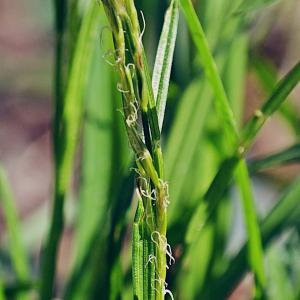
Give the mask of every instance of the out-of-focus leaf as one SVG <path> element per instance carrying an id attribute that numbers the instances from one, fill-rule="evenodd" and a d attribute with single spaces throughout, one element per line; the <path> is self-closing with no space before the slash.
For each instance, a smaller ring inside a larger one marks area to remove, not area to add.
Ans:
<path id="1" fill-rule="evenodd" d="M 215 96 L 215 104 L 217 108 L 218 112 L 222 117 L 223 127 L 224 125 L 224 130 L 228 136 L 229 142 L 231 141 L 232 145 L 236 141 L 237 133 L 237 128 L 236 123 L 234 119 L 233 114 L 228 101 L 222 82 L 219 75 L 215 61 L 212 55 L 205 35 L 200 22 L 190 0 L 180 0 L 181 7 L 187 23 L 189 27 L 191 35 L 193 39 L 205 73 L 207 77 L 212 89 Z"/>
<path id="2" fill-rule="evenodd" d="M 110 297 L 110 299 L 117 299 L 122 287 L 122 274 L 119 260 L 120 250 L 124 227 L 124 219 L 129 203 L 126 199 L 131 198 L 133 177 L 126 178 L 129 168 L 129 153 L 121 114 L 117 111 L 121 104 L 119 91 L 117 91 L 113 68 L 106 62 L 105 53 L 111 46 L 111 38 L 109 32 L 102 31 L 101 50 L 99 40 L 94 41 L 97 46 L 93 55 L 94 62 L 90 75 L 87 89 L 83 133 L 83 141 L 80 186 L 80 200 L 77 213 L 76 231 L 74 245 L 75 252 L 72 269 L 66 290 L 65 299 L 81 299 L 97 293 L 102 289 L 102 297 Z M 99 17 L 99 34 L 106 24 L 105 17 L 102 12 Z M 105 257 L 106 264 L 101 263 L 101 258 Z M 121 188 L 123 193 L 118 193 Z"/>
<path id="3" fill-rule="evenodd" d="M 82 256 L 88 249 L 89 242 L 92 237 L 103 225 L 100 225 L 108 215 L 110 193 L 112 192 L 110 187 L 113 170 L 113 156 L 114 152 L 113 145 L 114 114 L 113 110 L 115 109 L 112 90 L 114 80 L 112 75 L 112 71 L 101 56 L 100 50 L 97 46 L 93 56 L 94 63 L 90 75 L 87 89 L 83 129 L 83 139 L 82 158 L 80 182 L 80 199 L 77 213 L 76 230 L 76 235 L 74 247 L 75 251 L 74 256 L 79 262 Z M 104 18 L 103 14 L 99 19 Z M 94 42 L 99 44 L 99 40 Z"/>
<path id="4" fill-rule="evenodd" d="M 207 115 L 210 107 L 211 93 L 208 85 L 202 85 L 198 80 L 191 85 L 183 96 L 179 106 L 175 121 L 173 124 L 165 150 L 166 177 L 169 181 L 171 197 L 172 201 L 169 207 L 168 213 L 171 223 L 173 218 L 177 218 L 176 214 L 180 213 L 179 208 L 183 203 L 178 203 L 185 179 L 188 174 L 197 145 L 200 140 Z"/>
<path id="5" fill-rule="evenodd" d="M 260 82 L 267 93 L 270 94 L 275 87 L 277 80 L 277 73 L 275 67 L 268 61 L 262 57 L 253 55 L 251 58 L 251 63 Z M 299 136 L 300 134 L 300 117 L 297 113 L 297 110 L 292 103 L 289 98 L 285 103 L 281 106 L 279 111 L 296 135 Z"/>
<path id="6" fill-rule="evenodd" d="M 30 270 L 29 265 L 27 259 L 27 255 L 23 243 L 20 229 L 21 227 L 14 198 L 6 176 L 4 169 L 0 166 L 0 203 L 2 208 L 6 226 L 8 233 L 8 246 L 12 264 L 16 273 L 16 278 L 21 281 L 29 280 L 30 274 Z"/>
<path id="7" fill-rule="evenodd" d="M 285 252 L 283 247 L 272 247 L 268 252 L 266 258 L 266 263 L 268 266 L 268 287 L 267 292 L 269 299 L 275 300 L 288 299 L 294 299 L 294 295 L 293 288 L 284 260 L 287 256 L 289 254 Z"/>
<path id="8" fill-rule="evenodd" d="M 265 101 L 260 110 L 257 110 L 254 115 L 247 123 L 243 129 L 240 140 L 240 145 L 246 149 L 248 149 L 257 134 L 268 118 L 269 117 L 278 110 L 285 101 L 292 90 L 296 87 L 300 80 L 300 62 L 298 62 L 279 82 L 269 98 Z"/>
<path id="9" fill-rule="evenodd" d="M 278 166 L 289 163 L 299 163 L 300 161 L 300 144 L 296 144 L 288 148 L 278 152 L 267 156 L 262 158 L 258 158 L 254 159 L 249 162 L 249 170 L 252 172 L 256 172 L 260 171 L 264 169 Z"/>
<path id="10" fill-rule="evenodd" d="M 189 249 L 183 262 L 177 279 L 178 289 L 179 296 L 178 299 L 183 299 L 190 300 L 195 299 L 197 291 L 202 288 L 205 281 L 210 260 L 213 252 L 214 243 L 214 228 L 212 224 L 209 224 L 203 231 L 200 237 L 201 238 L 197 238 L 195 243 L 192 248 Z M 199 251 L 201 251 L 201 255 L 199 255 Z"/>
<path id="11" fill-rule="evenodd" d="M 99 8 L 96 2 L 90 1 L 83 17 L 82 22 L 80 27 L 69 74 L 63 99 L 59 97 L 60 102 L 57 105 L 57 110 L 55 114 L 54 134 L 55 162 L 55 191 L 52 216 L 50 227 L 45 247 L 45 252 L 43 257 L 40 293 L 40 297 L 44 300 L 48 300 L 52 298 L 55 274 L 58 247 L 64 224 L 64 203 L 72 175 L 74 158 L 78 142 L 83 111 L 83 98 L 89 73 L 93 55 L 96 36 L 99 13 Z"/>
<path id="12" fill-rule="evenodd" d="M 245 78 L 247 70 L 248 56 L 247 57 L 248 49 L 248 38 L 246 34 L 237 34 L 232 42 L 228 55 L 228 59 L 226 63 L 225 69 L 224 80 L 224 85 L 229 99 L 231 104 L 235 119 L 240 128 L 243 118 L 244 105 L 245 93 Z"/>
<path id="13" fill-rule="evenodd" d="M 217 112 L 222 123 L 223 128 L 226 138 L 226 144 L 229 149 L 238 142 L 238 128 L 220 77 L 213 57 L 210 50 L 201 24 L 190 0 L 181 0 L 180 3 L 188 25 L 206 75 L 213 91 L 215 98 L 215 104 Z M 261 243 L 261 239 L 257 221 L 253 197 L 248 193 L 250 190 L 250 181 L 248 177 L 248 171 L 244 161 L 237 165 L 236 174 L 241 192 L 243 196 L 247 195 L 247 197 L 243 197 L 242 196 L 245 220 L 247 225 L 247 231 L 249 239 L 249 261 L 255 274 L 258 283 L 261 288 L 264 284 L 263 254 Z"/>
<path id="14" fill-rule="evenodd" d="M 287 190 L 280 199 L 276 205 L 264 219 L 261 224 L 261 229 L 264 247 L 268 247 L 272 241 L 272 239 L 278 236 L 291 226 L 293 226 L 299 222 L 300 212 L 299 206 L 300 188 L 300 178 L 298 178 Z M 214 290 L 213 299 L 224 299 L 232 291 L 248 270 L 247 259 L 247 249 L 245 245 L 235 257 L 231 261 L 226 270 L 215 283 L 215 287 L 218 287 Z"/>
<path id="15" fill-rule="evenodd" d="M 235 13 L 238 14 L 242 14 L 251 12 L 262 8 L 265 6 L 270 5 L 279 1 L 281 0 L 242 0 L 241 4 L 240 4 Z"/>

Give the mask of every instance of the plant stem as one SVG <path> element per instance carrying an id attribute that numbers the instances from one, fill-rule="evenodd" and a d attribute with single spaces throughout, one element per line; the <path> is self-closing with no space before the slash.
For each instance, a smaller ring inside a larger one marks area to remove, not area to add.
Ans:
<path id="1" fill-rule="evenodd" d="M 138 176 L 137 181 L 138 207 L 133 227 L 133 266 L 134 296 L 138 299 L 152 299 L 155 293 L 155 299 L 163 299 L 165 292 L 166 264 L 166 255 L 168 247 L 166 236 L 167 221 L 166 216 L 166 207 L 168 203 L 168 187 L 164 179 L 164 171 L 161 147 L 159 124 L 147 62 L 142 42 L 142 33 L 139 26 L 137 13 L 133 0 L 102 0 L 112 29 L 114 45 L 115 66 L 119 73 L 120 81 L 118 88 L 122 94 L 124 119 L 129 141 L 136 157 L 136 161 Z M 138 123 L 140 118 L 142 122 Z"/>

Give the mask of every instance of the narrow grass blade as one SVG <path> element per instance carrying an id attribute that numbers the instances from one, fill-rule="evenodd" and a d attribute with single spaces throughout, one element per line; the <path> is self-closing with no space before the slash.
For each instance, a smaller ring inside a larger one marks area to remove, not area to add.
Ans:
<path id="1" fill-rule="evenodd" d="M 94 63 L 92 67 L 87 88 L 85 108 L 85 115 L 83 121 L 83 138 L 82 155 L 79 203 L 76 224 L 76 231 L 74 244 L 75 250 L 74 257 L 77 261 L 81 261 L 82 254 L 89 250 L 90 238 L 99 230 L 98 226 L 102 227 L 106 218 L 111 199 L 111 180 L 113 176 L 113 161 L 120 158 L 114 156 L 113 142 L 114 126 L 114 109 L 117 109 L 114 104 L 112 89 L 114 88 L 114 79 L 110 67 L 101 56 L 101 51 L 96 45 L 100 43 L 98 40 L 94 42 L 96 49 L 93 55 Z M 102 13 L 98 20 L 104 20 L 104 16 Z M 103 45 L 108 45 L 102 41 Z"/>
<path id="2" fill-rule="evenodd" d="M 268 247 L 272 241 L 272 239 L 278 236 L 288 228 L 293 226 L 299 223 L 300 212 L 299 208 L 300 186 L 300 178 L 298 178 L 287 190 L 276 205 L 262 222 L 261 225 L 262 238 L 264 247 Z M 214 291 L 214 299 L 225 299 L 243 277 L 248 268 L 247 263 L 247 257 L 246 244 L 230 263 L 227 269 L 216 283 L 215 287 L 219 287 Z"/>
<path id="3" fill-rule="evenodd" d="M 227 63 L 226 63 L 224 79 L 224 84 L 234 115 L 234 116 L 239 128 L 241 127 L 243 119 L 245 92 L 245 80 L 247 71 L 248 57 L 248 51 L 249 43 L 248 38 L 246 34 L 239 34 L 241 35 L 236 35 L 229 51 L 229 55 Z"/>
<path id="4" fill-rule="evenodd" d="M 212 213 L 217 202 L 225 191 L 231 181 L 230 179 L 234 169 L 238 166 L 240 159 L 239 153 L 237 157 L 236 154 L 231 158 L 224 161 L 218 173 L 204 197 L 204 203 L 199 206 L 189 226 L 187 234 L 187 241 L 189 241 L 192 235 L 199 230 L 199 226 L 203 226 Z M 266 111 L 268 115 L 276 111 L 291 91 L 297 84 L 300 79 L 299 68 L 299 64 L 287 74 L 287 75 L 279 84 L 272 95 L 265 103 L 261 111 Z M 265 116 L 261 121 L 262 115 L 257 113 L 247 124 L 244 139 L 242 139 L 243 151 L 246 151 L 250 146 L 258 131 L 266 120 Z M 234 153 L 238 153 L 241 149 L 239 146 Z M 253 127 L 253 131 L 248 129 Z"/>
<path id="5" fill-rule="evenodd" d="M 0 202 L 3 212 L 5 222 L 8 233 L 9 245 L 9 252 L 11 256 L 11 259 L 14 270 L 16 273 L 16 278 L 21 281 L 25 281 L 29 280 L 30 276 L 30 271 L 26 253 L 23 244 L 22 237 L 21 239 L 20 223 L 15 204 L 15 201 L 4 170 L 0 165 Z"/>
<path id="6" fill-rule="evenodd" d="M 120 291 L 123 278 L 119 276 L 121 270 L 119 260 L 124 224 L 124 218 L 132 192 L 131 183 L 128 184 L 127 174 L 128 160 L 129 155 L 125 138 L 125 131 L 123 127 L 123 121 L 117 109 L 121 106 L 120 96 L 116 88 L 117 84 L 113 75 L 113 70 L 101 55 L 111 48 L 111 37 L 109 33 L 102 36 L 102 49 L 100 49 L 99 40 L 95 41 L 96 47 L 94 54 L 94 62 L 87 87 L 85 113 L 83 128 L 83 138 L 80 193 L 80 202 L 78 208 L 74 246 L 74 259 L 72 268 L 65 292 L 64 299 L 81 299 L 87 295 L 100 293 L 103 298 L 117 299 Z M 107 25 L 103 9 L 99 17 L 100 29 Z M 100 262 L 105 257 L 106 265 Z M 98 283 L 94 284 L 97 277 Z M 127 194 L 128 185 L 130 188 Z M 122 193 L 118 192 L 122 188 Z M 120 211 L 121 206 L 124 210 Z"/>
<path id="7" fill-rule="evenodd" d="M 231 156 L 224 160 L 218 172 L 205 195 L 204 199 L 208 206 L 207 215 L 208 219 L 217 202 L 225 191 L 231 181 L 231 177 L 240 160 L 241 154 L 245 154 L 251 145 L 259 130 L 267 119 L 261 111 L 267 110 L 269 117 L 271 113 L 275 112 L 300 80 L 300 64 L 297 64 L 280 82 L 274 92 L 266 102 L 261 110 L 257 110 L 261 113 L 256 112 L 252 118 L 247 123 L 244 128 L 244 137 Z M 199 218 L 200 214 L 203 218 L 203 207 L 201 206 L 198 213 L 196 212 L 194 216 L 196 223 L 201 224 L 203 223 L 203 219 Z M 192 224 L 189 230 L 192 230 Z M 199 213 L 198 217 L 195 216 Z"/>
<path id="8" fill-rule="evenodd" d="M 181 7 L 190 30 L 193 39 L 203 66 L 206 75 L 211 85 L 216 98 L 215 104 L 222 118 L 226 125 L 224 129 L 230 139 L 232 144 L 235 142 L 238 135 L 236 123 L 232 112 L 221 80 L 218 74 L 218 70 L 210 50 L 203 30 L 201 24 L 193 7 L 191 0 L 180 0 Z"/>
<path id="9" fill-rule="evenodd" d="M 249 148 L 258 132 L 263 125 L 270 116 L 279 109 L 282 104 L 286 99 L 290 93 L 300 81 L 300 63 L 299 61 L 286 76 L 279 82 L 271 96 L 263 105 L 261 109 L 256 111 L 254 115 L 250 121 L 246 125 L 243 130 L 240 144 L 242 148 L 247 149 Z"/>
<path id="10" fill-rule="evenodd" d="M 181 224 L 183 224 L 182 219 L 181 209 L 187 210 L 187 205 L 190 209 L 195 204 L 195 200 L 202 196 L 212 179 L 216 169 L 208 163 L 213 160 L 207 158 L 210 152 L 213 151 L 210 146 L 209 151 L 201 151 L 201 157 L 206 157 L 205 160 L 199 159 L 198 167 L 195 166 L 194 158 L 198 149 L 203 147 L 202 141 L 204 137 L 209 120 L 211 104 L 213 97 L 209 83 L 202 76 L 189 86 L 180 99 L 176 113 L 167 141 L 164 154 L 166 167 L 166 177 L 168 178 L 170 186 L 170 196 L 172 200 L 168 210 L 169 221 L 171 225 L 179 218 Z M 234 77 L 238 70 L 245 68 L 245 59 L 243 55 L 238 56 L 240 63 L 236 64 L 237 54 L 244 50 L 245 46 L 245 39 L 236 38 L 233 43 L 232 50 L 229 59 L 233 58 L 231 64 L 227 61 L 227 57 L 224 52 L 217 56 L 216 61 L 218 68 L 224 75 L 226 89 L 230 91 L 232 106 L 236 107 L 238 102 L 241 102 L 242 88 L 238 88 L 243 79 L 243 70 L 238 73 L 238 80 Z M 209 1 L 201 11 L 206 21 L 206 26 L 209 31 L 209 37 L 210 43 L 218 47 L 224 39 L 223 34 L 219 29 L 224 26 L 225 20 L 223 20 L 226 4 L 217 0 L 218 1 Z M 236 23 L 234 26 L 230 26 L 230 31 L 234 33 Z M 233 80 L 234 84 L 229 83 L 229 78 Z M 216 29 L 214 24 L 220 24 Z M 238 110 L 234 108 L 235 113 L 238 114 Z M 190 190 L 195 190 L 192 194 Z"/>
<path id="11" fill-rule="evenodd" d="M 266 279 L 264 271 L 264 265 L 262 245 L 259 226 L 258 228 L 257 223 L 256 211 L 253 205 L 253 195 L 251 187 L 251 182 L 249 178 L 248 170 L 244 160 L 241 160 L 237 168 L 237 172 L 239 176 L 236 176 L 236 180 L 238 184 L 241 191 L 241 194 L 244 200 L 244 218 L 249 240 L 248 247 L 248 258 L 249 264 L 255 273 L 256 277 L 257 285 L 256 292 L 257 296 L 263 293 L 263 288 L 266 283 Z"/>
<path id="12" fill-rule="evenodd" d="M 243 0 L 237 9 L 235 13 L 238 14 L 242 14 L 251 12 L 262 8 L 265 6 L 270 5 L 274 3 L 280 1 L 278 0 Z"/>
<path id="13" fill-rule="evenodd" d="M 207 42 L 200 22 L 190 0 L 181 0 L 180 3 L 196 47 L 206 74 L 211 85 L 216 98 L 215 103 L 218 112 L 224 124 L 224 130 L 226 134 L 226 138 L 229 142 L 230 148 L 238 142 L 238 132 L 236 123 L 231 109 L 221 80 L 215 63 Z M 263 264 L 263 253 L 261 247 L 260 237 L 255 210 L 254 202 L 251 197 L 243 198 L 243 204 L 247 224 L 253 224 L 257 229 L 248 231 L 249 241 L 249 252 L 255 249 L 259 249 L 261 250 L 254 253 L 248 255 L 253 258 L 255 256 L 256 260 L 250 260 L 250 262 L 259 282 L 260 287 L 264 285 L 264 273 L 261 267 Z M 238 167 L 236 176 L 243 178 L 245 174 L 248 174 L 245 162 Z M 250 182 L 243 180 L 243 183 L 240 187 L 244 196 L 250 189 L 249 186 L 245 186 Z M 250 207 L 252 208 L 250 210 L 246 209 Z"/>
<path id="14" fill-rule="evenodd" d="M 64 299 L 79 299 L 88 293 L 85 289 L 90 284 L 91 280 L 84 280 L 87 278 L 92 278 L 91 264 L 83 264 L 87 256 L 95 256 L 93 249 L 98 248 L 94 245 L 102 243 L 107 237 L 109 227 L 104 225 L 108 223 L 110 205 L 112 201 L 112 193 L 111 182 L 113 175 L 113 161 L 119 158 L 114 156 L 113 145 L 114 124 L 113 115 L 114 101 L 111 91 L 114 87 L 112 78 L 111 71 L 99 54 L 101 50 L 97 49 L 92 57 L 96 60 L 91 71 L 86 98 L 85 116 L 83 122 L 83 139 L 79 199 L 77 210 L 74 245 L 73 262 L 72 270 Z M 80 269 L 83 274 L 79 283 L 75 279 Z M 98 44 L 97 40 L 94 44 Z"/>
<path id="15" fill-rule="evenodd" d="M 258 172 L 262 170 L 282 165 L 290 163 L 299 163 L 300 161 L 300 144 L 298 143 L 288 148 L 273 154 L 267 156 L 262 158 L 257 158 L 250 161 L 249 162 L 249 170 L 252 172 Z"/>
<path id="16" fill-rule="evenodd" d="M 266 93 L 270 94 L 276 86 L 277 80 L 277 73 L 275 67 L 269 62 L 265 59 L 261 57 L 253 55 L 251 58 L 251 64 L 254 69 L 255 73 L 261 84 Z M 297 136 L 300 136 L 300 127 L 299 125 L 300 121 L 300 117 L 297 113 L 297 109 L 289 99 L 286 100 L 284 104 L 280 107 L 279 111 L 290 127 Z"/>
<path id="17" fill-rule="evenodd" d="M 163 121 L 164 117 L 168 91 L 170 77 L 175 46 L 179 17 L 179 11 L 177 1 L 173 0 L 170 5 L 166 13 L 163 27 L 158 47 L 154 68 L 152 80 L 152 84 L 154 96 L 156 103 L 157 110 L 160 130 L 162 130 Z"/>
<path id="18" fill-rule="evenodd" d="M 179 299 L 183 299 L 189 300 L 196 299 L 197 290 L 198 291 L 202 289 L 205 283 L 210 261 L 214 250 L 214 234 L 215 232 L 212 224 L 208 224 L 203 231 L 200 237 L 196 239 L 196 241 L 193 247 L 189 248 L 188 252 L 182 263 L 184 266 L 181 267 L 177 276 L 177 283 L 179 291 Z M 198 254 L 201 252 L 201 255 Z"/>
<path id="19" fill-rule="evenodd" d="M 80 29 L 69 76 L 63 105 L 63 110 L 60 117 L 55 119 L 56 126 L 60 128 L 56 133 L 54 142 L 56 146 L 55 156 L 55 195 L 53 211 L 50 229 L 46 244 L 44 258 L 43 256 L 42 274 L 40 294 L 41 299 L 46 300 L 51 299 L 54 280 L 58 245 L 62 233 L 64 220 L 64 202 L 66 193 L 68 189 L 72 173 L 73 161 L 74 158 L 82 115 L 82 99 L 93 51 L 93 41 L 96 37 L 96 28 L 99 9 L 96 2 L 91 1 L 82 21 L 82 24 Z"/>
<path id="20" fill-rule="evenodd" d="M 188 176 L 194 154 L 198 144 L 201 139 L 212 99 L 211 90 L 208 84 L 201 84 L 200 81 L 195 81 L 188 89 L 180 101 L 178 112 L 167 142 L 165 154 L 166 168 L 166 177 L 168 178 L 170 186 L 171 203 L 168 212 L 171 223 L 180 218 L 181 213 L 180 212 L 179 207 L 183 208 L 184 203 L 180 202 L 180 196 L 184 183 L 184 179 Z"/>

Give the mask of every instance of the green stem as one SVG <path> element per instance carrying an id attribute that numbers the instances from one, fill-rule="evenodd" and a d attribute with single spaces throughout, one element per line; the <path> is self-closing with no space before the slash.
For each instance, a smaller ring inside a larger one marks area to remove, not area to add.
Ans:
<path id="1" fill-rule="evenodd" d="M 64 91 L 65 79 L 65 75 L 63 69 L 63 63 L 64 57 L 63 53 L 64 47 L 64 38 L 65 28 L 66 22 L 65 17 L 67 13 L 67 0 L 54 0 L 55 20 L 55 39 L 56 37 L 55 46 L 55 59 L 54 82 L 54 97 L 55 107 L 53 125 L 53 133 L 54 155 L 54 159 L 58 158 L 59 146 L 59 130 L 61 122 L 62 117 L 63 105 Z"/>
<path id="2" fill-rule="evenodd" d="M 165 291 L 166 265 L 166 249 L 167 245 L 166 236 L 166 222 L 167 186 L 164 180 L 164 172 L 158 119 L 146 56 L 142 43 L 142 34 L 140 28 L 136 9 L 133 0 L 102 0 L 112 29 L 115 51 L 116 67 L 120 76 L 119 89 L 122 93 L 124 118 L 129 141 L 135 154 L 139 176 L 137 180 L 139 203 L 136 219 L 134 223 L 133 246 L 133 275 L 135 296 L 139 299 L 148 299 L 155 292 L 155 299 L 163 299 Z M 138 123 L 138 115 L 142 116 L 142 127 Z"/>
<path id="3" fill-rule="evenodd" d="M 211 85 L 215 95 L 215 103 L 217 111 L 224 125 L 224 129 L 227 141 L 227 145 L 232 149 L 238 142 L 239 138 L 237 125 L 221 80 L 213 57 L 210 50 L 201 24 L 194 9 L 191 0 L 180 0 L 180 3 L 192 36 L 203 66 L 206 75 Z M 264 278 L 263 263 L 263 259 L 260 234 L 255 211 L 254 200 L 247 193 L 251 190 L 249 177 L 246 181 L 244 176 L 248 176 L 248 172 L 246 164 L 242 162 L 237 169 L 236 175 L 241 192 L 243 203 L 244 214 L 246 218 L 246 223 L 251 224 L 252 222 L 251 229 L 248 225 L 249 247 L 249 261 L 254 271 L 260 286 L 263 286 L 265 281 Z M 260 251 L 255 251 L 255 254 L 250 252 L 255 249 L 260 249 Z M 250 259 L 255 256 L 256 256 L 256 260 Z M 256 229 L 252 230 L 254 226 Z M 246 195 L 248 197 L 242 197 Z"/>

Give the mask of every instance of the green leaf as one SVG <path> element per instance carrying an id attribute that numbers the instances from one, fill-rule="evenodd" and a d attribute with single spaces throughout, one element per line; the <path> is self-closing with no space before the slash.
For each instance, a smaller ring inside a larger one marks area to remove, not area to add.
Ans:
<path id="1" fill-rule="evenodd" d="M 236 140 L 237 136 L 238 136 L 236 123 L 227 98 L 222 82 L 218 73 L 217 67 L 210 50 L 203 30 L 201 24 L 193 7 L 191 0 L 180 0 L 181 7 L 183 12 L 191 34 L 198 52 L 202 64 L 206 75 L 210 83 L 216 98 L 215 104 L 218 112 L 222 118 L 223 123 L 224 121 L 224 129 L 229 138 L 232 145 Z"/>
<path id="2" fill-rule="evenodd" d="M 241 160 L 237 166 L 238 176 L 236 176 L 236 180 L 238 184 L 241 191 L 242 198 L 244 199 L 244 218 L 249 240 L 248 245 L 248 257 L 249 263 L 251 267 L 254 271 L 257 277 L 256 279 L 258 286 L 256 292 L 258 293 L 262 293 L 261 289 L 265 286 L 266 280 L 264 272 L 263 248 L 262 246 L 260 230 L 257 224 L 257 220 L 255 208 L 252 203 L 253 203 L 253 194 L 250 181 L 247 167 L 245 161 Z"/>
<path id="3" fill-rule="evenodd" d="M 285 259 L 288 254 L 283 247 L 277 246 L 270 248 L 267 254 L 266 261 L 266 265 L 267 263 L 269 271 L 268 282 L 268 288 L 267 290 L 269 299 L 279 300 L 282 299 L 294 299 L 294 289 L 292 285 L 287 266 L 285 264 Z"/>
<path id="4" fill-rule="evenodd" d="M 20 222 L 15 204 L 15 201 L 4 170 L 0 165 L 0 202 L 3 212 L 5 222 L 8 233 L 9 247 L 9 251 L 14 269 L 18 280 L 23 281 L 29 280 L 30 276 L 30 270 L 28 262 L 27 257 L 23 243 L 20 229 L 21 227 Z"/>
<path id="5" fill-rule="evenodd" d="M 245 93 L 245 82 L 247 71 L 248 55 L 249 39 L 247 34 L 243 33 L 235 36 L 231 46 L 228 52 L 228 60 L 225 67 L 224 81 L 224 85 L 229 99 L 231 104 L 232 109 L 239 128 L 241 127 L 242 123 L 244 107 Z"/>
<path id="6" fill-rule="evenodd" d="M 165 113 L 169 83 L 171 71 L 174 52 L 177 33 L 178 24 L 179 16 L 179 11 L 177 1 L 173 0 L 170 5 L 166 13 L 163 27 L 157 51 L 153 74 L 152 80 L 152 84 L 154 96 L 156 103 L 157 110 L 160 130 L 162 130 L 163 121 Z"/>
<path id="7" fill-rule="evenodd" d="M 262 8 L 265 6 L 267 6 L 279 1 L 280 0 L 243 0 L 237 9 L 235 13 L 238 14 L 242 14 L 251 12 Z"/>
<path id="8" fill-rule="evenodd" d="M 63 103 L 57 103 L 63 111 L 57 111 L 54 128 L 58 128 L 54 135 L 55 153 L 55 193 L 51 223 L 45 249 L 45 253 L 43 259 L 40 295 L 43 300 L 51 299 L 54 281 L 56 260 L 59 241 L 62 233 L 64 220 L 64 202 L 66 193 L 68 190 L 72 174 L 74 157 L 79 136 L 79 131 L 82 117 L 83 107 L 82 101 L 91 62 L 96 36 L 96 32 L 99 10 L 98 3 L 91 1 L 83 17 L 81 26 L 79 31 L 69 76 L 68 77 Z"/>
<path id="9" fill-rule="evenodd" d="M 299 163 L 300 161 L 300 143 L 298 143 L 288 148 L 273 154 L 267 156 L 262 158 L 254 158 L 253 160 L 249 161 L 249 170 L 252 172 L 257 172 L 265 169 L 274 167 L 282 165 L 289 163 Z"/>
<path id="10" fill-rule="evenodd" d="M 114 110 L 116 110 L 114 103 L 114 99 L 120 99 L 112 92 L 114 87 L 114 79 L 110 67 L 101 56 L 101 52 L 98 46 L 99 41 L 94 41 L 96 49 L 93 54 L 94 63 L 91 70 L 87 87 L 84 119 L 83 120 L 83 141 L 79 196 L 79 200 L 75 225 L 75 234 L 73 260 L 72 270 L 64 299 L 79 299 L 88 293 L 86 290 L 91 281 L 93 265 L 91 262 L 84 264 L 86 257 L 96 257 L 92 250 L 98 248 L 94 245 L 102 243 L 107 239 L 109 226 L 104 225 L 108 224 L 110 207 L 113 196 L 111 186 L 114 169 L 114 160 L 119 160 L 118 155 L 114 156 Z M 83 274 L 80 282 L 75 281 L 75 276 L 80 270 Z M 99 17 L 99 23 L 103 23 L 104 16 L 102 13 Z M 109 45 L 102 40 L 104 47 Z M 91 280 L 84 280 L 89 277 Z M 101 232 L 98 228 L 102 228 Z"/>
<path id="11" fill-rule="evenodd" d="M 240 143 L 242 147 L 245 150 L 249 148 L 258 132 L 270 116 L 279 109 L 290 93 L 296 86 L 300 80 L 300 62 L 298 62 L 289 72 L 278 84 L 270 97 L 263 105 L 261 109 L 256 111 L 253 117 L 247 123 L 243 129 Z"/>
<path id="12" fill-rule="evenodd" d="M 215 95 L 215 105 L 220 118 L 222 121 L 227 140 L 227 144 L 231 147 L 235 145 L 238 139 L 238 132 L 236 123 L 231 109 L 221 80 L 214 60 L 209 48 L 205 35 L 200 22 L 190 0 L 181 0 L 180 3 L 196 47 L 206 74 Z M 242 197 L 243 202 L 243 206 L 245 213 L 246 223 L 251 225 L 247 226 L 249 239 L 249 251 L 255 251 L 255 253 L 250 253 L 248 256 L 252 258 L 250 262 L 255 273 L 260 286 L 264 286 L 264 274 L 262 266 L 263 266 L 263 253 L 262 251 L 260 234 L 257 222 L 254 203 L 253 199 L 248 194 L 247 197 Z M 248 173 L 246 165 L 243 161 L 237 169 L 236 175 L 238 179 L 237 183 L 241 183 L 240 188 L 244 196 L 250 189 L 249 184 L 250 184 L 249 180 L 245 180 L 245 177 Z M 213 193 L 208 195 L 215 195 Z"/>
<path id="13" fill-rule="evenodd" d="M 181 98 L 175 119 L 173 123 L 171 131 L 169 135 L 165 149 L 166 178 L 168 179 L 170 187 L 170 195 L 172 200 L 168 209 L 168 213 L 171 223 L 181 214 L 179 208 L 183 206 L 185 203 L 180 202 L 180 195 L 185 182 L 186 175 L 187 177 L 192 164 L 193 157 L 202 136 L 212 97 L 210 88 L 208 84 L 202 84 L 200 80 L 198 80 L 191 84 Z"/>
<path id="14" fill-rule="evenodd" d="M 268 61 L 262 57 L 256 56 L 255 55 L 251 57 L 251 64 L 261 84 L 264 89 L 269 95 L 272 91 L 276 86 L 277 80 L 277 71 L 272 63 Z M 290 127 L 297 136 L 300 136 L 300 128 L 299 124 L 300 122 L 300 118 L 297 112 L 295 105 L 290 101 L 292 99 L 287 99 L 284 104 L 280 107 L 279 111 Z"/>
<path id="15" fill-rule="evenodd" d="M 240 146 L 238 146 L 233 153 L 232 156 L 224 160 L 218 172 L 205 195 L 204 194 L 204 199 L 207 204 L 203 203 L 195 213 L 190 225 L 190 231 L 195 226 L 199 229 L 199 223 L 204 225 L 203 214 L 205 210 L 203 206 L 207 205 L 207 217 L 208 219 L 217 204 L 217 202 L 228 186 L 231 181 L 231 175 L 236 167 L 240 159 L 239 151 L 241 151 Z M 260 111 L 266 106 L 268 113 L 272 113 L 276 111 L 292 90 L 297 84 L 300 79 L 300 64 L 297 64 L 280 82 L 274 92 L 265 103 Z M 244 128 L 244 139 L 242 139 L 243 151 L 247 151 L 251 145 L 259 130 L 263 125 L 267 118 L 262 114 L 258 114 L 256 113 L 247 123 Z"/>
<path id="16" fill-rule="evenodd" d="M 127 175 L 129 167 L 129 156 L 122 116 L 117 110 L 121 105 L 120 93 L 116 89 L 116 82 L 113 69 L 102 56 L 112 46 L 111 35 L 102 33 L 101 48 L 98 40 L 94 40 L 95 46 L 93 57 L 93 63 L 89 77 L 86 94 L 85 112 L 83 122 L 83 142 L 79 197 L 80 199 L 77 209 L 77 214 L 75 232 L 73 266 L 67 284 L 64 299 L 80 299 L 101 291 L 103 298 L 117 299 L 122 288 L 123 276 L 120 260 L 120 251 L 125 223 L 125 216 L 132 194 L 132 177 L 128 180 Z M 98 17 L 99 29 L 104 28 L 107 24 L 103 9 Z M 105 265 L 100 261 L 105 257 Z"/>
<path id="17" fill-rule="evenodd" d="M 261 224 L 262 240 L 265 248 L 269 246 L 274 238 L 283 233 L 287 228 L 292 227 L 299 222 L 300 212 L 299 208 L 300 186 L 300 177 L 295 180 L 295 181 L 286 191 L 268 215 L 264 219 Z M 220 277 L 214 285 L 219 288 L 214 290 L 213 299 L 222 299 L 226 297 L 240 281 L 248 269 L 247 260 L 247 249 L 245 244 L 237 255 L 233 258 L 225 272 Z"/>

